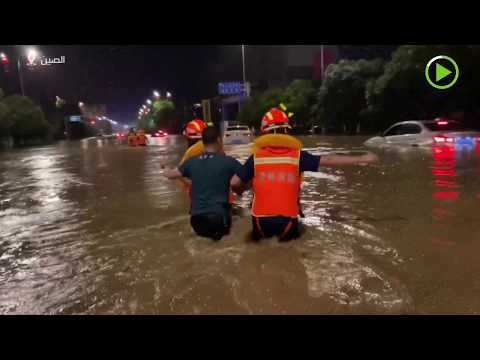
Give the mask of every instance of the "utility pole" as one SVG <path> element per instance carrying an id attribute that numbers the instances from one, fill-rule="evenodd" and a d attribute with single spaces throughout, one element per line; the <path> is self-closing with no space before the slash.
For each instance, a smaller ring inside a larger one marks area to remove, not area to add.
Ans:
<path id="1" fill-rule="evenodd" d="M 250 95 L 250 89 L 246 81 L 246 75 L 245 56 L 245 45 L 241 45 L 242 53 L 242 64 L 243 80 L 243 84 L 245 88 L 246 96 L 249 97 Z"/>
<path id="2" fill-rule="evenodd" d="M 325 46 L 321 45 L 321 77 L 323 81 L 324 73 L 324 47 Z"/>
<path id="3" fill-rule="evenodd" d="M 22 96 L 25 96 L 24 86 L 23 77 L 21 62 L 21 55 L 18 55 L 17 65 L 18 69 L 18 73 L 19 77 L 21 90 Z"/>
<path id="4" fill-rule="evenodd" d="M 242 62 L 243 78 L 243 82 L 245 85 L 246 80 L 245 65 L 245 46 L 243 45 L 241 45 L 242 53 Z"/>

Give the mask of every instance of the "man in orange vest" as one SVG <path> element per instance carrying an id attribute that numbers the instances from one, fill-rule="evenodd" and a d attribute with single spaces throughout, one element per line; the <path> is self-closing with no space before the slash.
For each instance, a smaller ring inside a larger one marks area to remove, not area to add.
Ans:
<path id="1" fill-rule="evenodd" d="M 187 138 L 188 142 L 188 147 L 190 147 L 200 140 L 201 140 L 203 131 L 207 126 L 204 121 L 200 120 L 202 119 L 195 118 L 186 125 L 183 131 L 183 135 Z"/>
<path id="2" fill-rule="evenodd" d="M 271 140 L 264 141 L 260 147 L 256 147 L 254 152 L 231 181 L 231 186 L 239 192 L 243 190 L 244 186 L 252 181 L 252 187 L 254 195 L 251 209 L 252 213 L 253 239 L 258 241 L 262 238 L 277 236 L 280 241 L 287 241 L 299 237 L 298 216 L 300 212 L 299 199 L 301 183 L 301 174 L 306 171 L 317 172 L 320 166 L 348 165 L 365 164 L 377 161 L 378 157 L 371 153 L 359 156 L 328 155 L 318 156 L 313 155 L 301 149 L 301 142 L 288 135 L 288 131 L 291 127 L 287 115 L 282 111 L 273 107 L 262 119 L 261 130 L 263 134 L 269 134 L 264 137 Z M 300 145 L 288 145 L 296 143 Z"/>

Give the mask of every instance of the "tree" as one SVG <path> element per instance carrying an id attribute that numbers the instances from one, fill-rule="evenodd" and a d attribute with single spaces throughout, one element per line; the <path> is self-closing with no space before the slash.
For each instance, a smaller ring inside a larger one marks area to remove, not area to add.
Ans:
<path id="1" fill-rule="evenodd" d="M 16 143 L 26 141 L 24 140 L 45 138 L 49 135 L 50 129 L 50 125 L 46 120 L 43 112 L 39 106 L 35 105 L 33 101 L 27 97 L 17 95 L 13 95 L 4 99 L 2 102 L 7 107 L 8 111 L 7 115 L 12 123 L 10 129 L 10 133 Z"/>
<path id="2" fill-rule="evenodd" d="M 10 133 L 10 128 L 12 125 L 12 123 L 8 115 L 9 115 L 9 110 L 7 106 L 2 102 L 0 102 L 0 138 L 3 137 L 8 137 Z"/>
<path id="3" fill-rule="evenodd" d="M 284 92 L 283 88 L 272 88 L 262 93 L 257 95 L 250 98 L 243 104 L 237 117 L 237 120 L 244 124 L 249 126 L 259 128 L 261 123 L 261 120 L 263 116 L 270 108 L 274 107 L 278 107 L 280 103 L 282 103 Z"/>
<path id="4" fill-rule="evenodd" d="M 372 113 L 367 111 L 367 104 L 365 96 L 366 88 L 371 81 L 382 74 L 384 64 L 380 58 L 373 60 L 342 60 L 338 63 L 329 65 L 326 72 L 324 80 L 317 93 L 316 102 L 312 107 L 312 113 L 315 117 L 316 123 L 336 132 L 352 132 L 360 130 L 360 123 L 368 121 L 368 116 Z"/>
<path id="5" fill-rule="evenodd" d="M 172 101 L 166 100 L 156 100 L 152 105 L 152 109 L 148 115 L 144 115 L 137 123 L 137 127 L 142 129 L 148 132 L 153 131 L 160 128 L 165 129 L 172 130 L 174 126 L 175 114 L 175 107 Z"/>
<path id="6" fill-rule="evenodd" d="M 107 135 L 112 134 L 113 130 L 112 124 L 107 120 L 100 120 L 98 123 L 98 127 L 102 134 Z"/>
<path id="7" fill-rule="evenodd" d="M 12 124 L 10 119 L 9 118 L 8 114 L 9 110 L 6 104 L 5 105 L 2 101 L 4 94 L 2 89 L 0 89 L 0 138 L 3 137 L 8 137 L 9 135 L 9 130 Z"/>
<path id="8" fill-rule="evenodd" d="M 285 90 L 281 97 L 282 103 L 285 104 L 288 113 L 293 112 L 292 120 L 293 124 L 298 127 L 303 128 L 311 126 L 312 122 L 310 108 L 314 104 L 316 89 L 312 80 L 294 80 Z"/>
<path id="9" fill-rule="evenodd" d="M 253 127 L 259 128 L 263 116 L 267 111 L 273 107 L 278 107 L 283 103 L 287 108 L 286 113 L 293 113 L 292 122 L 295 126 L 302 128 L 310 125 L 310 109 L 315 99 L 315 90 L 314 83 L 309 80 L 295 80 L 285 88 L 273 88 L 250 98 L 243 104 L 238 115 L 237 120 L 246 125 Z"/>

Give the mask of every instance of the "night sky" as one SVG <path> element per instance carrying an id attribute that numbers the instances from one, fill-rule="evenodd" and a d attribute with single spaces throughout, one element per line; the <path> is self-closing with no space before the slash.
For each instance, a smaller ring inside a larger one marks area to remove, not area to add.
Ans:
<path id="1" fill-rule="evenodd" d="M 221 81 L 240 81 L 242 76 L 241 45 L 221 46 L 194 45 L 190 46 L 128 46 L 124 45 L 100 46 L 85 45 L 63 46 L 53 46 L 39 45 L 34 47 L 43 55 L 50 57 L 66 56 L 66 64 L 47 67 L 41 66 L 32 71 L 25 71 L 25 94 L 43 105 L 53 103 L 56 95 L 74 103 L 81 101 L 94 104 L 106 104 L 109 117 L 122 123 L 133 122 L 139 107 L 151 94 L 153 90 L 172 92 L 177 106 L 189 105 L 202 99 L 215 96 L 217 83 Z M 14 67 L 7 78 L 0 78 L 0 86 L 19 93 L 18 78 Z M 365 57 L 365 47 L 348 46 L 351 55 L 341 57 Z M 5 51 L 0 44 L 0 50 L 9 53 L 13 57 L 12 48 Z M 249 46 L 249 51 L 255 51 L 254 46 Z M 2 84 L 2 79 L 9 83 Z"/>
<path id="2" fill-rule="evenodd" d="M 219 57 L 223 55 L 219 46 L 128 46 L 124 45 L 110 46 L 51 46 L 37 45 L 36 49 L 47 57 L 56 57 L 65 56 L 66 64 L 53 65 L 48 67 L 40 66 L 32 70 L 24 71 L 26 95 L 43 104 L 54 101 L 56 95 L 75 103 L 79 101 L 96 104 L 106 104 L 108 115 L 113 119 L 123 123 L 135 121 L 139 106 L 156 90 L 164 93 L 168 90 L 172 93 L 177 104 L 191 104 L 204 98 L 215 95 L 215 79 L 209 76 L 210 65 L 219 61 Z M 228 74 L 223 74 L 229 80 L 241 80 L 241 66 L 240 49 L 231 63 L 235 69 Z M 20 91 L 14 65 L 8 80 L 10 87 L 0 83 L 0 87 L 9 88 L 16 92 Z"/>

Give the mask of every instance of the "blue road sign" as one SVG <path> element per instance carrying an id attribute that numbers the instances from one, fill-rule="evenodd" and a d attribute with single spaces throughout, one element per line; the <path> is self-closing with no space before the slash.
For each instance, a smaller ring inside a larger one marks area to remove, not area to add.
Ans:
<path id="1" fill-rule="evenodd" d="M 218 90 L 220 95 L 233 95 L 240 94 L 244 92 L 244 88 L 242 83 L 240 82 L 223 82 L 218 84 Z"/>

